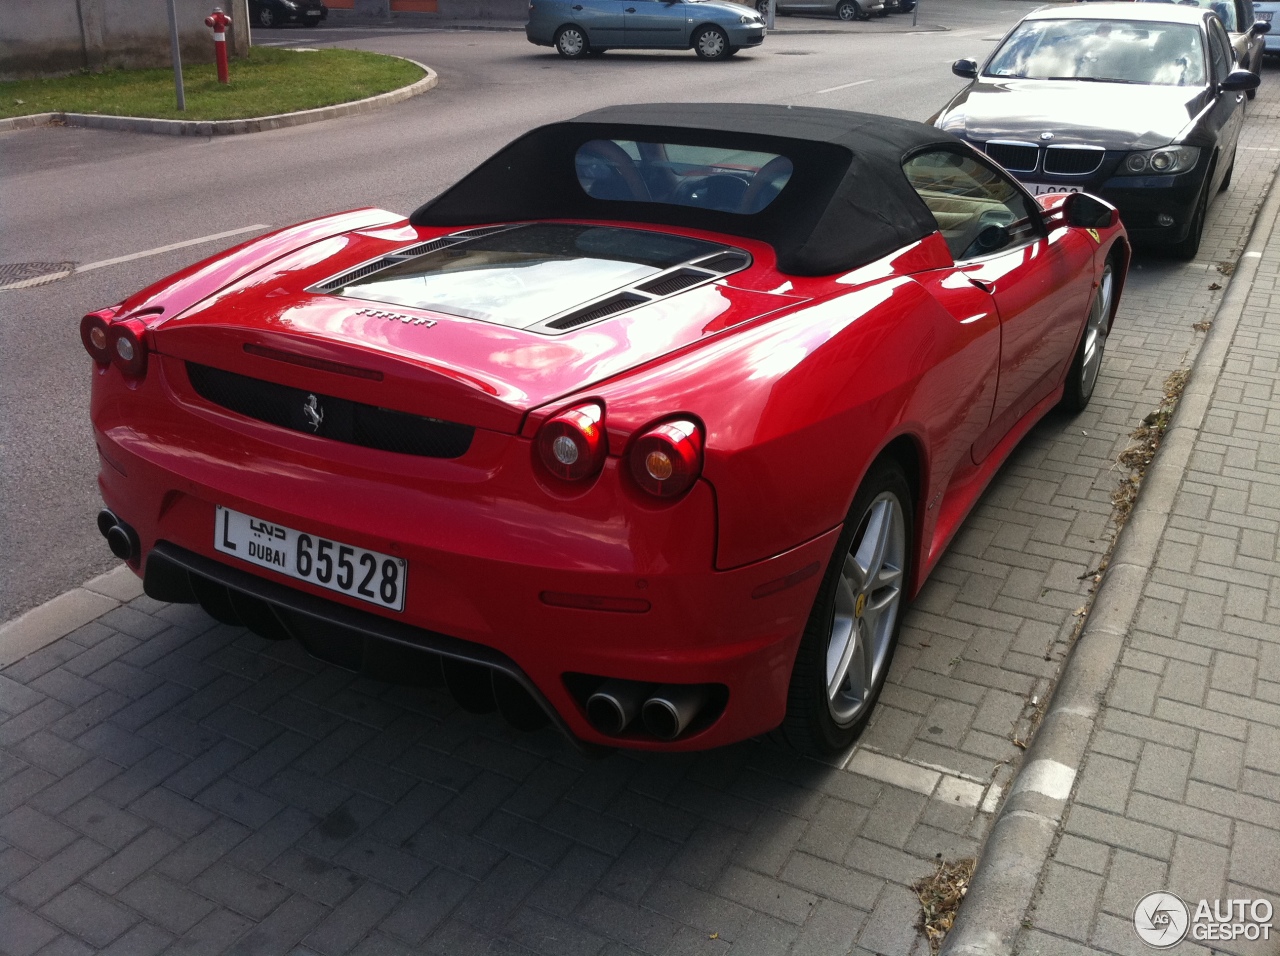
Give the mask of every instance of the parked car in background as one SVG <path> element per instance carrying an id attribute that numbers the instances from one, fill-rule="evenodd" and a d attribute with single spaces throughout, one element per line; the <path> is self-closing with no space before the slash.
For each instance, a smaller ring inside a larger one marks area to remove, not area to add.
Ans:
<path id="1" fill-rule="evenodd" d="M 1254 0 L 1254 17 L 1258 20 L 1272 24 L 1280 13 L 1280 0 Z M 1265 55 L 1280 55 L 1280 32 L 1272 28 L 1263 38 Z"/>
<path id="2" fill-rule="evenodd" d="M 832 14 L 840 20 L 849 21 L 870 19 L 871 15 L 884 16 L 889 12 L 887 4 L 889 0 L 775 0 L 777 15 L 787 15 L 799 13 L 808 14 Z M 767 0 L 756 0 L 756 9 L 763 14 L 767 12 Z M 915 0 L 905 0 L 913 5 L 908 9 L 914 7 Z"/>
<path id="3" fill-rule="evenodd" d="M 949 134 L 917 122 L 860 113 L 774 105 L 667 103 L 613 107 L 529 131 L 408 217 L 368 207 L 284 229 L 222 252 L 82 320 L 101 493 L 99 528 L 156 600 L 198 602 L 216 619 L 303 646 L 342 667 L 446 684 L 461 705 L 531 728 L 550 722 L 587 745 L 687 751 L 729 744 L 779 728 L 797 750 L 826 754 L 846 750 L 874 711 L 907 606 L 1002 463 L 1050 408 L 1083 409 L 1092 395 L 1131 256 L 1115 208 L 1084 194 L 1034 199 L 1006 173 Z"/>
<path id="4" fill-rule="evenodd" d="M 1266 42 L 1264 36 L 1270 32 L 1270 15 L 1258 17 L 1253 0 L 1178 0 L 1181 5 L 1196 5 L 1213 11 L 1223 23 L 1231 40 L 1238 66 L 1249 70 L 1260 77 L 1262 59 Z M 1251 100 L 1256 96 L 1256 90 L 1248 90 L 1245 95 Z M 1175 0 L 1139 0 L 1139 2 L 1154 2 L 1169 3 Z"/>
<path id="5" fill-rule="evenodd" d="M 700 58 L 710 60 L 726 59 L 744 48 L 758 46 L 764 41 L 764 19 L 749 8 L 727 0 L 530 0 L 526 38 L 536 45 L 554 47 L 562 57 L 571 58 L 599 55 L 612 48 L 693 50 Z"/>
<path id="6" fill-rule="evenodd" d="M 329 8 L 320 0 L 248 0 L 250 16 L 254 23 L 262 27 L 273 27 L 288 23 L 298 23 L 314 27 L 327 18 Z"/>
<path id="7" fill-rule="evenodd" d="M 1167 247 L 1176 255 L 1189 259 L 1197 253 L 1209 199 L 1230 184 L 1244 112 L 1245 92 L 1258 86 L 1258 76 L 1235 65 L 1229 36 L 1214 12 L 1194 6 L 1152 3 L 1091 3 L 1043 8 L 1025 16 L 981 66 L 973 59 L 956 60 L 952 72 L 971 80 L 933 119 L 936 125 L 969 141 L 1022 180 L 1033 193 L 1089 191 L 1116 205 L 1134 241 Z"/>

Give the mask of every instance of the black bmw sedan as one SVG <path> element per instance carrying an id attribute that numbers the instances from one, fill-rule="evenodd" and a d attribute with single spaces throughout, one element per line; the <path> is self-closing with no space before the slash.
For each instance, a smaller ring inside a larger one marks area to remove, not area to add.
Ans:
<path id="1" fill-rule="evenodd" d="M 935 125 L 964 138 L 1013 173 L 1034 194 L 1087 191 L 1114 203 L 1135 242 L 1168 247 L 1175 255 L 1190 259 L 1197 254 L 1209 199 L 1230 184 L 1247 91 L 1258 87 L 1258 76 L 1235 67 L 1230 41 L 1221 21 L 1208 9 L 1170 4 L 1093 3 L 1074 7 L 1047 7 L 1027 15 L 1006 37 L 980 69 L 975 60 L 956 60 L 952 72 L 973 80 L 932 119 Z"/>

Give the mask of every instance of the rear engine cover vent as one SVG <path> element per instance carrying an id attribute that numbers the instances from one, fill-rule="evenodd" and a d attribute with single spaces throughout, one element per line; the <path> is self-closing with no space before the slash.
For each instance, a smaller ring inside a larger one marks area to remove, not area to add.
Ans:
<path id="1" fill-rule="evenodd" d="M 673 294 L 691 286 L 715 277 L 714 273 L 703 271 L 699 269 L 686 268 L 679 269 L 635 286 L 637 290 L 656 296 L 665 296 Z"/>
<path id="2" fill-rule="evenodd" d="M 596 302 L 587 307 L 564 315 L 547 323 L 548 327 L 560 330 L 565 330 L 600 319 L 612 314 L 651 300 L 645 297 L 631 293 L 623 293 L 602 301 Z"/>
<path id="3" fill-rule="evenodd" d="M 699 268 L 709 270 L 721 276 L 744 269 L 751 263 L 751 259 L 746 253 L 737 251 L 729 251 L 693 263 Z"/>

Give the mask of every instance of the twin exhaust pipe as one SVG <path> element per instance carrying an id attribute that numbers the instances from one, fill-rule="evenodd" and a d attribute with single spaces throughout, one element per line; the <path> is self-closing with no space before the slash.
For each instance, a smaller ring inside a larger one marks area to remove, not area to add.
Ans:
<path id="1" fill-rule="evenodd" d="M 132 527 L 119 519 L 112 511 L 104 508 L 97 515 L 97 527 L 107 542 L 110 549 L 114 555 L 122 560 L 130 562 L 136 561 L 140 555 L 140 546 L 137 534 Z"/>
<path id="2" fill-rule="evenodd" d="M 609 679 L 587 699 L 586 709 L 588 718 L 597 731 L 608 736 L 621 736 L 638 717 L 648 733 L 662 740 L 674 740 L 682 734 L 700 713 L 709 699 L 707 685 L 663 685 L 656 688 L 651 684 L 619 679 Z"/>

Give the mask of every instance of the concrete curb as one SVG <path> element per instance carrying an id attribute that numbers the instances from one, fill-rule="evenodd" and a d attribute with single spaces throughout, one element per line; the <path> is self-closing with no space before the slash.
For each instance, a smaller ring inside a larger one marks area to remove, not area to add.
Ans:
<path id="1" fill-rule="evenodd" d="M 143 594 L 142 583 L 129 567 L 122 565 L 0 625 L 0 670 L 92 621 L 102 615 Z"/>
<path id="2" fill-rule="evenodd" d="M 209 136 L 259 132 L 308 124 L 381 109 L 430 90 L 439 83 L 436 72 L 420 62 L 397 56 L 419 67 L 427 73 L 422 79 L 406 87 L 363 99 L 309 110 L 246 119 L 215 121 L 172 120 L 60 112 L 37 114 L 0 120 L 0 132 L 27 128 L 54 123 L 70 126 L 156 134 Z"/>
<path id="3" fill-rule="evenodd" d="M 1122 531 L 1086 625 L 1074 647 L 1023 766 L 1014 779 L 981 858 L 958 917 L 941 950 L 941 956 L 1007 956 L 1011 953 L 1065 812 L 1112 677 L 1169 520 L 1169 508 L 1174 502 L 1257 274 L 1263 249 L 1280 216 L 1278 173 L 1253 224 L 1246 247 L 1215 314 L 1212 327 L 1193 362 L 1192 371 L 1159 452 L 1146 475 L 1134 510 Z"/>

